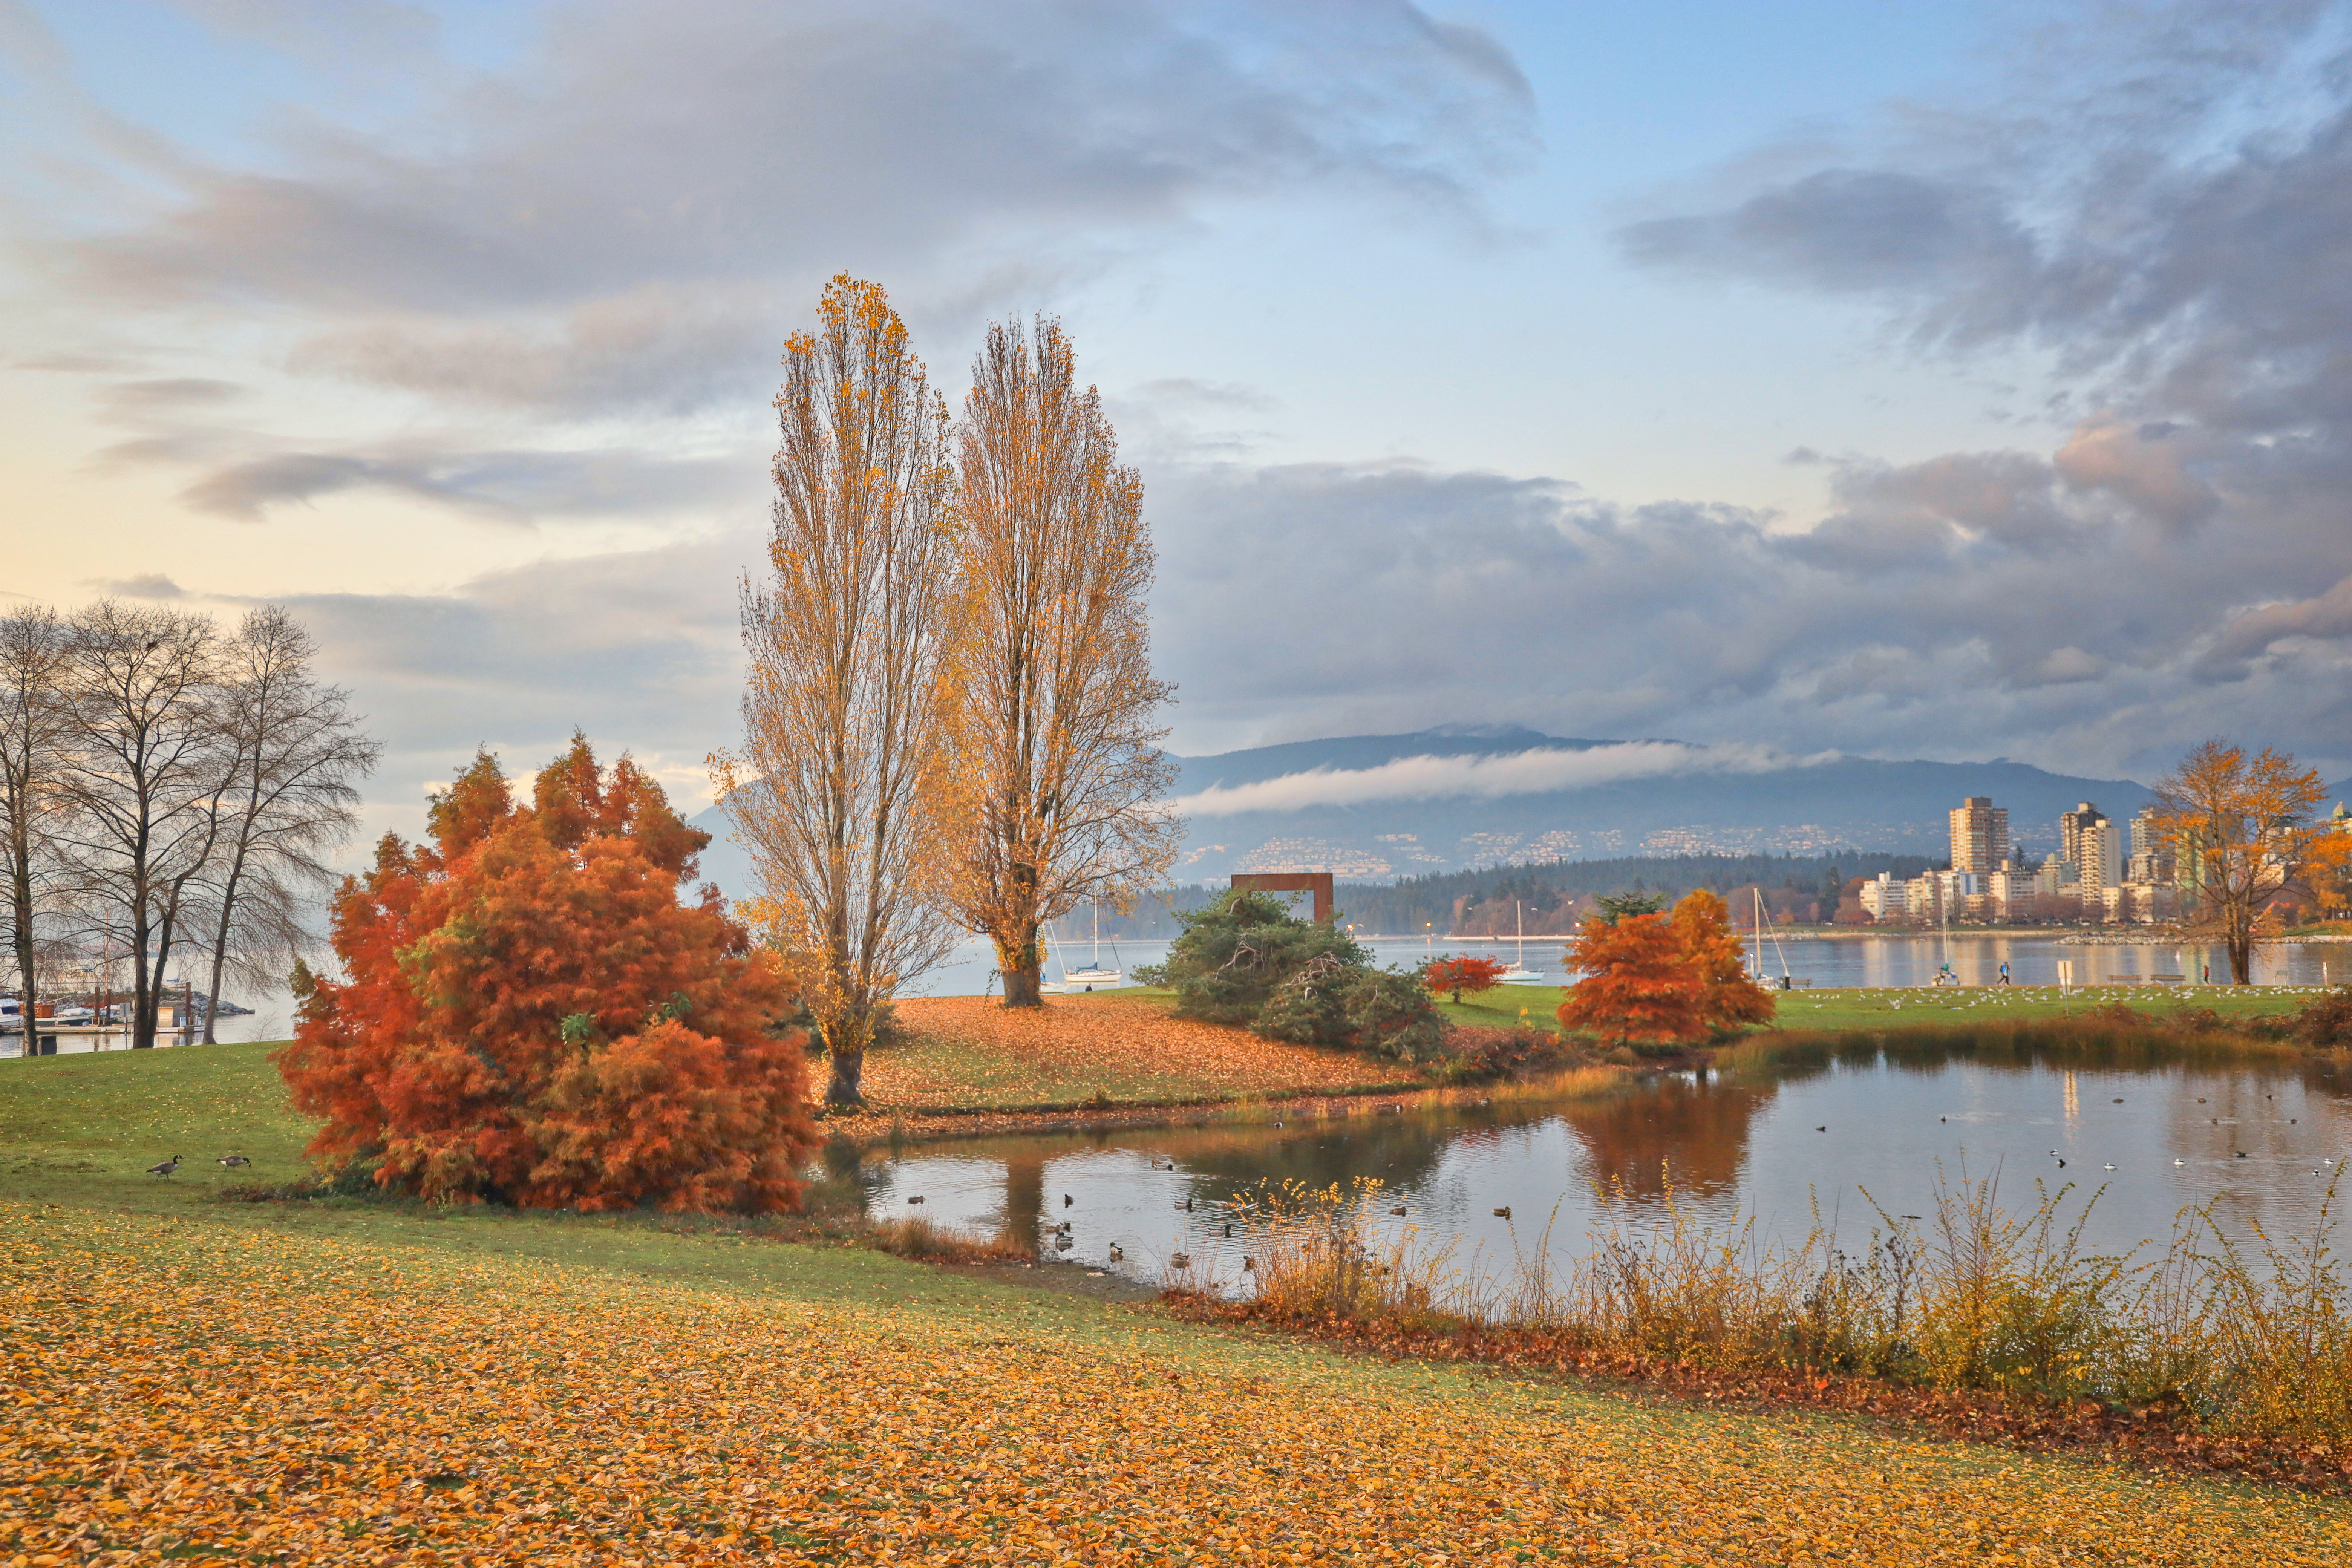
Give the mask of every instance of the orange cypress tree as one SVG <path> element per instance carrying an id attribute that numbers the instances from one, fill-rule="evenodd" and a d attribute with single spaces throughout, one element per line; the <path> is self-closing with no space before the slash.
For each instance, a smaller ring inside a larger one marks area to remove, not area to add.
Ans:
<path id="1" fill-rule="evenodd" d="M 1662 913 L 1630 914 L 1612 921 L 1606 912 L 1595 912 L 1584 921 L 1568 952 L 1569 963 L 1581 973 L 1556 1013 L 1563 1026 L 1628 1045 L 1674 1046 L 1703 1038 L 1706 1033 L 1705 1012 L 1706 988 L 1674 922 Z"/>
<path id="2" fill-rule="evenodd" d="M 348 978 L 308 983 L 297 1037 L 278 1058 L 298 1107 L 325 1120 L 310 1152 L 325 1163 L 375 1159 L 379 1184 L 425 1197 L 579 1208 L 775 1209 L 798 1203 L 797 1164 L 814 1146 L 802 1045 L 775 1029 L 791 999 L 778 965 L 721 912 L 715 889 L 688 905 L 677 894 L 709 837 L 682 823 L 656 784 L 625 757 L 607 773 L 576 735 L 571 750 L 538 776 L 531 806 L 515 805 L 496 760 L 484 752 L 431 806 L 432 845 L 411 847 L 388 835 L 368 876 L 347 880 L 333 908 L 333 942 Z"/>
<path id="3" fill-rule="evenodd" d="M 1712 1030 L 1727 1030 L 1744 1025 L 1769 1022 L 1776 1014 L 1774 998 L 1747 973 L 1739 942 L 1730 930 L 1725 901 L 1712 890 L 1697 888 L 1675 904 L 1671 920 L 1702 989 L 1700 1018 Z"/>

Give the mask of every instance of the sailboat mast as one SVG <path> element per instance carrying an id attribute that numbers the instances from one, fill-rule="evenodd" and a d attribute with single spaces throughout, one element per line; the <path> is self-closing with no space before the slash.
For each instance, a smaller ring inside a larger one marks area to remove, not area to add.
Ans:
<path id="1" fill-rule="evenodd" d="M 1760 887 L 1750 889 L 1754 901 L 1752 922 L 1752 933 L 1754 944 L 1754 975 L 1759 983 L 1763 977 L 1761 963 L 1761 945 L 1762 925 Z"/>

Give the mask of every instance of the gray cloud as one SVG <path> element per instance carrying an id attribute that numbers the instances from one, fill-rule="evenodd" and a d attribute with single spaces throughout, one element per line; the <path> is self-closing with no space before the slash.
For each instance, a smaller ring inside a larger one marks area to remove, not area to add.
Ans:
<path id="1" fill-rule="evenodd" d="M 1790 588 L 1840 606 L 1821 644 L 1849 644 L 1808 675 L 1804 652 L 1786 651 L 1779 689 L 1829 704 L 1808 719 L 1855 744 L 1828 716 L 1861 704 L 1933 714 L 1946 738 L 2074 718 L 2069 743 L 2105 743 L 2118 766 L 2210 728 L 2340 756 L 2352 589 L 2309 590 L 2352 570 L 2340 502 L 2352 471 L 2352 86 L 2340 44 L 2347 6 L 2316 3 L 2108 8 L 2034 35 L 2000 104 L 1907 110 L 1862 154 L 1850 143 L 1813 158 L 1793 145 L 1717 181 L 1729 194 L 1624 226 L 1617 241 L 1636 266 L 1872 301 L 1911 344 L 1957 355 L 2022 348 L 2043 353 L 2067 387 L 2060 405 L 2099 408 L 2041 451 L 1958 452 L 1899 467 L 1851 458 L 1832 464 L 1832 516 L 1770 551 L 1834 579 Z M 1844 602 L 1860 593 L 1894 616 Z"/>
<path id="2" fill-rule="evenodd" d="M 453 439 L 412 442 L 383 452 L 316 451 L 240 455 L 217 462 L 182 492 L 184 501 L 197 510 L 241 521 L 259 521 L 271 507 L 303 505 L 352 490 L 377 490 L 412 498 L 499 523 L 519 525 L 572 518 L 685 511 L 702 513 L 755 503 L 763 474 L 756 452 L 709 458 L 671 458 L 627 448 L 572 451 L 468 449 Z M 119 462 L 207 460 L 221 444 L 217 439 L 159 439 L 121 444 L 109 450 Z"/>
<path id="3" fill-rule="evenodd" d="M 2075 769 L 2160 769 L 2188 738 L 2224 731 L 2284 742 L 2326 759 L 2347 752 L 2328 726 L 2348 716 L 2342 647 L 2295 644 L 2248 671 L 2218 664 L 2209 650 L 2250 603 L 2292 595 L 2295 584 L 2352 574 L 2352 535 L 2249 537 L 2209 527 L 2191 533 L 2069 483 L 2051 461 L 1997 452 L 1838 471 L 1841 512 L 1811 534 L 1774 531 L 1759 514 L 1700 505 L 1611 506 L 1559 483 L 1390 467 L 1195 468 L 1156 476 L 1152 502 L 1163 560 L 1156 623 L 1162 666 L 1181 684 L 1187 731 L 1244 740 L 1400 729 L 1447 721 L 1517 721 L 1568 734 L 1767 742 L 1786 751 L 1958 758 L 2007 752 Z M 2245 624 L 2231 634 L 2246 647 L 2338 625 L 2334 602 Z"/>
<path id="4" fill-rule="evenodd" d="M 1023 0 L 1003 5 L 780 6 L 746 0 L 677 7 L 604 0 L 554 11 L 529 68 L 506 80 L 454 87 L 429 110 L 430 137 L 305 135 L 278 170 L 196 169 L 154 221 L 70 241 L 54 253 L 65 277 L 132 306 L 259 305 L 312 318 L 296 365 L 405 390 L 553 412 L 693 403 L 755 380 L 815 284 L 841 267 L 907 279 L 910 296 L 950 295 L 977 273 L 1015 278 L 1117 257 L 1129 239 L 1193 220 L 1203 204 L 1314 184 L 1373 193 L 1476 227 L 1478 183 L 1531 142 L 1531 94 L 1506 51 L 1474 27 L 1437 23 L 1400 0 L 1333 7 L 1304 3 L 1206 11 L 1134 1 Z M 272 31 L 292 26 L 293 7 L 217 6 Z"/>
<path id="5" fill-rule="evenodd" d="M 167 575 L 151 573 L 97 584 L 100 592 L 111 596 L 165 601 L 187 598 L 188 594 Z"/>

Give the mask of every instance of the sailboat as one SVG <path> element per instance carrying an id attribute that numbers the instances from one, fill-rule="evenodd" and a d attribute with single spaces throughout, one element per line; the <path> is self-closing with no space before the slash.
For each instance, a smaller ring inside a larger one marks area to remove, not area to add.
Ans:
<path id="1" fill-rule="evenodd" d="M 1539 985 L 1551 984 L 1549 978 L 1538 971 L 1529 970 L 1525 963 L 1524 906 L 1522 901 L 1514 900 L 1517 929 L 1517 955 L 1511 965 L 1496 977 L 1501 984 Z"/>
<path id="2" fill-rule="evenodd" d="M 1055 947 L 1055 959 L 1063 972 L 1059 982 L 1040 982 L 1040 992 L 1049 994 L 1069 994 L 1118 987 L 1124 984 L 1123 970 L 1116 968 L 1107 969 L 1100 963 L 1099 900 L 1093 902 L 1093 921 L 1092 955 L 1088 963 L 1078 969 L 1071 969 L 1053 939 L 1054 928 L 1048 924 L 1048 944 Z"/>

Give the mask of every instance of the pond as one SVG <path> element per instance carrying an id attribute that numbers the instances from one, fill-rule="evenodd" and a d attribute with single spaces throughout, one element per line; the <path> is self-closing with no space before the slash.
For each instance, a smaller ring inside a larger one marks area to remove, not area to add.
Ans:
<path id="1" fill-rule="evenodd" d="M 1945 1048 L 1885 1050 L 1862 1038 L 1814 1059 L 1746 1070 L 1663 1077 L 1643 1087 L 1586 1100 L 1385 1114 L 1370 1100 L 1343 1120 L 1004 1138 L 908 1145 L 896 1157 L 872 1153 L 854 1176 L 838 1176 L 877 1220 L 919 1215 L 951 1231 L 1030 1242 L 1066 1221 L 1074 1246 L 1060 1259 L 1157 1282 L 1172 1253 L 1190 1254 L 1196 1270 L 1232 1281 L 1248 1236 L 1225 1202 L 1264 1180 L 1323 1185 L 1371 1176 L 1385 1184 L 1376 1209 L 1383 1226 L 1418 1226 L 1422 1238 L 1456 1242 L 1464 1268 L 1500 1278 L 1520 1255 L 1548 1248 L 1556 1264 L 1583 1253 L 1613 1219 L 1658 1217 L 1670 1199 L 1719 1228 L 1753 1215 L 1769 1237 L 1801 1242 L 1815 1213 L 1851 1242 L 1877 1222 L 1871 1197 L 1893 1215 L 1931 1215 L 1937 1179 L 1998 1175 L 2003 1203 L 2031 1211 L 2037 1182 L 2077 1184 L 2073 1202 L 2100 1191 L 2083 1237 L 2096 1251 L 2167 1236 L 2184 1205 L 2209 1205 L 2230 1235 L 2297 1233 L 2315 1223 L 2339 1161 L 2352 1156 L 2352 1084 L 2326 1064 L 2212 1058 L 2116 1063 Z"/>

